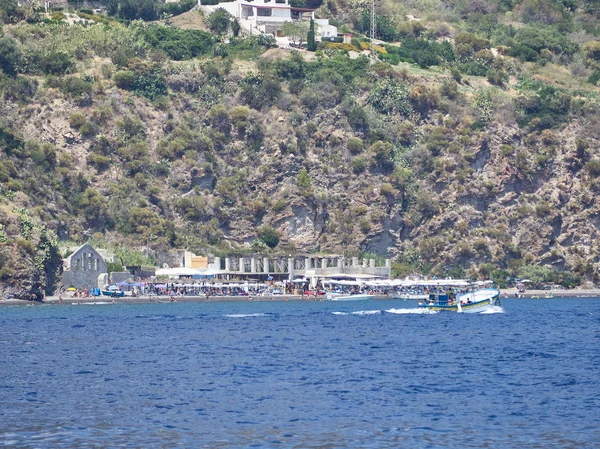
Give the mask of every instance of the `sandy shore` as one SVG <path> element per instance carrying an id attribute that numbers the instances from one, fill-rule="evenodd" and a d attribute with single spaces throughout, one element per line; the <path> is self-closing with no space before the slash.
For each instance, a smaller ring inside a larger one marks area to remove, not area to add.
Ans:
<path id="1" fill-rule="evenodd" d="M 315 300 L 313 297 L 308 298 L 298 295 L 250 296 L 212 296 L 208 298 L 204 296 L 176 296 L 172 302 L 169 296 L 153 296 L 125 297 L 115 298 L 103 296 L 85 298 L 63 297 L 61 302 L 57 296 L 46 297 L 43 302 L 14 299 L 0 300 L 0 305 L 20 305 L 43 304 L 106 304 L 104 303 L 127 304 L 156 303 L 185 302 L 246 302 L 250 301 L 259 302 L 278 302 L 296 300 L 310 301 Z"/>
<path id="2" fill-rule="evenodd" d="M 207 299 L 205 296 L 176 296 L 172 302 L 168 296 L 151 296 L 114 298 L 102 296 L 85 298 L 63 297 L 60 303 L 58 296 L 49 296 L 42 302 L 14 299 L 0 300 L 0 306 L 5 305 L 59 304 L 100 304 L 113 303 L 118 304 L 155 303 L 188 302 L 198 303 L 207 302 L 246 302 L 250 301 L 259 302 L 311 301 L 327 299 L 323 296 L 317 298 L 298 295 L 248 296 L 212 296 Z M 524 293 L 519 295 L 521 299 L 543 299 L 548 297 L 561 298 L 600 298 L 600 290 L 570 289 L 572 290 L 528 290 Z M 501 289 L 501 298 L 515 298 L 515 289 Z M 379 299 L 392 299 L 387 295 L 382 295 Z"/>
<path id="3" fill-rule="evenodd" d="M 554 290 L 527 290 L 518 297 L 531 299 L 532 298 L 544 298 L 548 296 L 558 298 L 600 298 L 600 290 L 596 289 L 595 290 L 575 289 L 563 290 L 558 289 Z M 516 289 L 501 289 L 501 298 L 515 298 Z"/>

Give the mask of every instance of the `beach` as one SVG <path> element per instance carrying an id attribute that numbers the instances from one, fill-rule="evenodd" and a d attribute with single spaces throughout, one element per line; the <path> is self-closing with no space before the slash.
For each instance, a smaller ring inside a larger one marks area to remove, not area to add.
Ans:
<path id="1" fill-rule="evenodd" d="M 600 289 L 555 289 L 551 290 L 527 290 L 523 293 L 519 293 L 519 298 L 528 299 L 533 299 L 538 298 L 542 299 L 548 296 L 558 298 L 593 298 L 600 297 Z M 500 289 L 501 294 L 500 298 L 515 298 L 516 291 L 515 287 L 510 289 Z"/>
<path id="2" fill-rule="evenodd" d="M 104 304 L 108 303 L 123 304 L 150 303 L 189 302 L 244 302 L 248 301 L 263 302 L 310 301 L 323 301 L 327 300 L 325 295 L 316 297 L 312 296 L 295 295 L 285 294 L 286 295 L 222 296 L 213 296 L 207 297 L 203 295 L 185 296 L 173 296 L 173 302 L 169 296 L 146 295 L 135 297 L 128 296 L 115 298 L 104 296 L 80 298 L 69 296 L 63 296 L 61 303 L 58 296 L 50 296 L 41 301 L 32 301 L 16 299 L 8 299 L 0 300 L 0 306 L 5 305 L 59 304 Z M 520 299 L 543 299 L 548 297 L 563 298 L 600 298 L 600 289 L 556 289 L 552 290 L 528 290 L 518 295 Z M 500 289 L 500 299 L 507 298 L 515 298 L 516 290 L 512 289 Z M 382 295 L 376 299 L 391 299 L 390 295 Z"/>

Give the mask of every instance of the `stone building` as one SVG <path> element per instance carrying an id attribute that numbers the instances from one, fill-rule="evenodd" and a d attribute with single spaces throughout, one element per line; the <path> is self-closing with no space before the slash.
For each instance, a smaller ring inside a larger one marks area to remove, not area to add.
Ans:
<path id="1" fill-rule="evenodd" d="M 103 287 L 99 282 L 99 276 L 103 274 L 107 273 L 107 265 L 103 258 L 96 249 L 86 243 L 80 247 L 68 257 L 64 259 L 63 268 L 63 284 L 65 288 L 74 287 L 78 289 Z"/>

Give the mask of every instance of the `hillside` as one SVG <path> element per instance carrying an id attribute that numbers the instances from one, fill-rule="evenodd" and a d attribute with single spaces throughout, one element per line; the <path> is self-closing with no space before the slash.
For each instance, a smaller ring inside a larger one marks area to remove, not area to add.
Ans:
<path id="1" fill-rule="evenodd" d="M 600 205 L 596 198 L 600 177 L 599 118 L 600 40 L 595 5 L 532 0 L 518 3 L 472 0 L 462 4 L 383 1 L 377 17 L 377 46 L 366 40 L 370 13 L 359 3 L 329 0 L 318 10 L 341 30 L 355 33 L 351 43 L 320 44 L 316 53 L 271 49 L 275 41 L 264 36 L 226 38 L 200 30 L 136 21 L 129 23 L 80 11 L 87 23 L 66 24 L 59 10 L 38 24 L 26 11 L 4 7 L 0 57 L 0 148 L 0 293 L 20 297 L 53 292 L 61 248 L 88 240 L 101 245 L 159 252 L 181 246 L 198 253 L 233 254 L 246 252 L 368 254 L 394 257 L 397 275 L 413 272 L 498 279 L 519 275 L 570 285 L 600 280 Z M 193 24 L 195 11 L 189 11 L 180 23 Z"/>

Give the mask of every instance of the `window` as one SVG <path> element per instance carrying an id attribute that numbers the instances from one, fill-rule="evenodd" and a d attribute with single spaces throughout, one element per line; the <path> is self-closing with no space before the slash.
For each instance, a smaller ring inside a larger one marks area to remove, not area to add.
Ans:
<path id="1" fill-rule="evenodd" d="M 270 8 L 261 8 L 257 10 L 257 16 L 268 17 L 272 16 L 272 9 Z"/>

